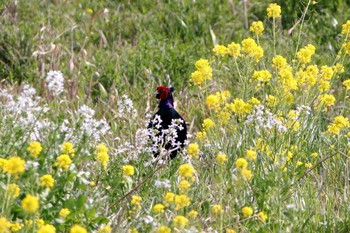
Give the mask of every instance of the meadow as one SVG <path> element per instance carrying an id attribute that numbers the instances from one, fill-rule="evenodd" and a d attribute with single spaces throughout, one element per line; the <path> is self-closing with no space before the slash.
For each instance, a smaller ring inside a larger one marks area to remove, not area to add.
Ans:
<path id="1" fill-rule="evenodd" d="M 349 120 L 350 58 L 350 9 L 348 1 L 273 1 L 97 1 L 92 3 L 65 0 L 35 1 L 9 1 L 0 5 L 1 18 L 0 49 L 0 199 L 0 233 L 15 232 L 23 233 L 150 232 L 160 233 L 181 232 L 350 232 L 350 171 L 349 150 L 350 124 Z M 154 160 L 147 125 L 158 105 L 154 93 L 158 85 L 173 85 L 176 108 L 186 121 L 189 133 L 187 145 L 173 161 Z"/>

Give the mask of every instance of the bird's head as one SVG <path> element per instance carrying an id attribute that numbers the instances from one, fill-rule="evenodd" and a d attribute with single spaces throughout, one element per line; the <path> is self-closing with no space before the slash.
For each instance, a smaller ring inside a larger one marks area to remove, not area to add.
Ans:
<path id="1" fill-rule="evenodd" d="M 174 90 L 174 88 L 173 87 L 159 86 L 157 88 L 156 94 L 156 98 L 161 100 L 165 100 L 169 98 L 168 97 L 172 95 L 172 93 Z"/>

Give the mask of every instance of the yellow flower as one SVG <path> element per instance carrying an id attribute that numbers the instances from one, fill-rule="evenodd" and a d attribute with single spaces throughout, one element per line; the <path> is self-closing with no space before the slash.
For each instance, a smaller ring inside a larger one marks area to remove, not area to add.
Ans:
<path id="1" fill-rule="evenodd" d="M 70 214 L 70 210 L 67 208 L 62 208 L 59 213 L 59 216 L 63 218 L 65 218 Z"/>
<path id="2" fill-rule="evenodd" d="M 194 219 L 198 216 L 198 212 L 194 210 L 192 210 L 188 212 L 187 215 L 188 218 Z"/>
<path id="3" fill-rule="evenodd" d="M 175 217 L 173 221 L 174 226 L 180 229 L 184 229 L 188 222 L 188 219 L 186 217 L 182 216 L 179 216 L 179 215 Z"/>
<path id="4" fill-rule="evenodd" d="M 108 225 L 101 227 L 98 232 L 99 233 L 111 233 L 112 231 L 112 227 Z"/>
<path id="5" fill-rule="evenodd" d="M 195 71 L 191 74 L 191 82 L 195 85 L 200 85 L 205 81 L 205 77 L 204 77 L 203 73 L 197 70 Z"/>
<path id="6" fill-rule="evenodd" d="M 206 104 L 209 110 L 213 110 L 214 112 L 218 112 L 220 109 L 220 99 L 215 95 L 212 94 L 210 95 L 206 98 Z"/>
<path id="7" fill-rule="evenodd" d="M 108 149 L 104 144 L 99 144 L 97 145 L 96 154 L 101 153 L 108 153 L 109 150 Z"/>
<path id="8" fill-rule="evenodd" d="M 209 118 L 207 118 L 203 120 L 203 122 L 202 126 L 205 131 L 209 130 L 211 128 L 215 127 L 215 125 L 214 121 Z"/>
<path id="9" fill-rule="evenodd" d="M 223 57 L 227 54 L 227 48 L 223 45 L 216 45 L 213 49 L 212 51 L 216 54 L 215 55 L 219 56 L 219 55 Z"/>
<path id="10" fill-rule="evenodd" d="M 61 154 L 67 154 L 71 156 L 72 157 L 74 157 L 75 153 L 75 150 L 73 144 L 69 142 L 64 142 L 62 145 Z"/>
<path id="11" fill-rule="evenodd" d="M 227 155 L 222 153 L 219 153 L 216 158 L 216 159 L 218 163 L 218 164 L 222 165 L 225 164 L 228 159 L 227 160 Z"/>
<path id="12" fill-rule="evenodd" d="M 329 80 L 333 77 L 334 73 L 334 72 L 333 68 L 325 65 L 323 66 L 321 66 L 321 78 L 324 80 Z"/>
<path id="13" fill-rule="evenodd" d="M 281 8 L 278 4 L 272 3 L 271 3 L 267 9 L 267 16 L 270 18 L 277 18 L 281 17 Z"/>
<path id="14" fill-rule="evenodd" d="M 129 176 L 133 176 L 134 174 L 134 166 L 130 165 L 126 165 L 122 167 L 122 168 L 124 175 Z"/>
<path id="15" fill-rule="evenodd" d="M 173 203 L 174 202 L 175 194 L 171 192 L 167 192 L 164 197 L 163 200 L 168 203 Z"/>
<path id="16" fill-rule="evenodd" d="M 130 228 L 129 230 L 128 228 L 128 233 L 138 233 L 138 232 L 137 228 Z"/>
<path id="17" fill-rule="evenodd" d="M 254 79 L 258 81 L 265 82 L 271 81 L 270 80 L 272 76 L 271 73 L 267 70 L 261 70 L 259 71 L 254 71 L 253 76 Z"/>
<path id="18" fill-rule="evenodd" d="M 23 173 L 25 170 L 25 161 L 19 157 L 18 156 L 14 156 L 7 160 L 6 166 L 5 164 L 4 169 L 7 173 L 8 173 L 12 175 L 19 174 L 19 173 Z"/>
<path id="19" fill-rule="evenodd" d="M 191 184 L 186 180 L 182 180 L 178 185 L 178 187 L 180 191 L 180 193 L 186 193 L 191 186 Z"/>
<path id="20" fill-rule="evenodd" d="M 196 61 L 195 65 L 198 71 L 199 71 L 203 74 L 204 78 L 204 80 L 211 80 L 212 74 L 212 68 L 211 68 L 208 60 L 204 59 L 200 59 Z"/>
<path id="21" fill-rule="evenodd" d="M 224 212 L 221 205 L 213 205 L 211 209 L 211 211 L 214 215 L 218 215 L 224 213 Z"/>
<path id="22" fill-rule="evenodd" d="M 255 160 L 257 159 L 257 153 L 255 151 L 251 150 L 247 150 L 246 152 L 246 156 L 250 159 Z"/>
<path id="23" fill-rule="evenodd" d="M 342 25 L 342 32 L 341 33 L 345 35 L 346 35 L 350 34 L 350 20 L 346 20 L 348 21 L 346 23 Z"/>
<path id="24" fill-rule="evenodd" d="M 152 211 L 154 211 L 152 212 L 156 214 L 160 213 L 164 213 L 165 206 L 162 204 L 158 204 L 154 205 Z"/>
<path id="25" fill-rule="evenodd" d="M 252 176 L 252 171 L 248 169 L 244 168 L 241 170 L 241 174 L 247 181 L 248 179 L 248 181 L 252 179 L 253 175 Z"/>
<path id="26" fill-rule="evenodd" d="M 40 186 L 43 187 L 48 188 L 52 188 L 54 186 L 54 182 L 55 182 L 52 176 L 48 174 L 45 175 L 40 178 Z"/>
<path id="27" fill-rule="evenodd" d="M 332 67 L 334 72 L 338 74 L 341 74 L 345 72 L 344 66 L 341 64 L 338 63 L 336 64 Z"/>
<path id="28" fill-rule="evenodd" d="M 73 225 L 70 229 L 69 233 L 87 233 L 87 230 L 83 227 L 77 224 Z"/>
<path id="29" fill-rule="evenodd" d="M 32 157 L 37 158 L 40 153 L 41 153 L 42 149 L 41 143 L 36 141 L 32 141 L 27 148 L 27 150 L 31 155 Z"/>
<path id="30" fill-rule="evenodd" d="M 342 84 L 347 88 L 345 89 L 350 89 L 350 79 L 348 79 L 344 81 L 343 82 Z"/>
<path id="31" fill-rule="evenodd" d="M 252 208 L 250 207 L 246 207 L 248 206 L 242 208 L 242 213 L 245 218 L 252 216 L 254 212 Z"/>
<path id="32" fill-rule="evenodd" d="M 268 217 L 267 214 L 261 211 L 261 213 L 260 211 L 257 215 L 263 222 L 267 222 L 266 221 Z"/>
<path id="33" fill-rule="evenodd" d="M 343 44 L 342 46 L 343 50 L 344 48 L 345 54 L 350 54 L 350 41 L 348 42 Z"/>
<path id="34" fill-rule="evenodd" d="M 250 31 L 258 35 L 262 35 L 264 30 L 264 26 L 262 22 L 260 21 L 256 21 L 252 22 L 252 23 L 249 29 Z"/>
<path id="35" fill-rule="evenodd" d="M 165 226 L 161 226 L 157 228 L 156 233 L 171 233 L 171 229 L 169 227 Z"/>
<path id="36" fill-rule="evenodd" d="M 310 155 L 310 156 L 314 158 L 318 157 L 318 153 L 314 152 Z"/>
<path id="37" fill-rule="evenodd" d="M 249 100 L 249 103 L 252 105 L 259 105 L 260 103 L 260 102 L 257 98 L 253 97 Z"/>
<path id="38" fill-rule="evenodd" d="M 236 231 L 230 228 L 226 228 L 225 233 L 236 233 Z"/>
<path id="39" fill-rule="evenodd" d="M 247 168 L 248 164 L 247 160 L 243 158 L 239 158 L 237 159 L 235 165 L 236 163 L 236 168 L 240 168 L 243 169 Z"/>
<path id="40" fill-rule="evenodd" d="M 188 155 L 192 158 L 197 158 L 199 155 L 200 154 L 200 150 L 198 144 L 194 143 L 190 143 L 188 146 L 187 151 Z"/>
<path id="41" fill-rule="evenodd" d="M 37 211 L 39 208 L 39 198 L 35 196 L 28 194 L 27 194 L 25 198 L 21 201 L 22 208 L 27 212 L 29 213 L 33 213 Z"/>
<path id="42" fill-rule="evenodd" d="M 236 98 L 233 103 L 228 104 L 225 106 L 233 112 L 239 115 L 250 113 L 252 109 L 252 107 L 249 103 L 245 103 L 242 99 L 238 98 Z"/>
<path id="43" fill-rule="evenodd" d="M 86 10 L 86 14 L 87 13 L 91 15 L 95 12 L 90 8 L 87 8 Z"/>
<path id="44" fill-rule="evenodd" d="M 0 232 L 3 233 L 9 233 L 11 232 L 10 229 L 11 224 L 6 218 L 2 217 L 0 217 Z"/>
<path id="45" fill-rule="evenodd" d="M 197 132 L 196 137 L 197 140 L 202 140 L 207 138 L 207 135 L 205 131 L 199 131 L 201 132 Z"/>
<path id="46" fill-rule="evenodd" d="M 18 185 L 13 183 L 11 185 L 10 183 L 7 187 L 6 191 L 9 196 L 9 197 L 14 198 L 18 197 L 20 193 L 20 189 Z"/>
<path id="47" fill-rule="evenodd" d="M 238 44 L 233 42 L 231 43 L 227 46 L 227 54 L 231 55 L 232 57 L 236 58 L 240 56 L 241 56 L 241 48 L 240 44 Z"/>
<path id="48" fill-rule="evenodd" d="M 297 57 L 300 63 L 304 64 L 309 63 L 311 62 L 311 58 L 313 54 L 314 55 L 316 49 L 313 45 L 309 44 L 308 45 L 300 49 L 297 53 Z"/>
<path id="49" fill-rule="evenodd" d="M 317 98 L 320 100 L 321 104 L 323 104 L 327 106 L 331 106 L 334 105 L 335 101 L 335 97 L 333 95 L 329 94 L 323 94 L 325 95 L 321 95 Z"/>
<path id="50" fill-rule="evenodd" d="M 284 57 L 280 55 L 276 55 L 272 60 L 273 67 L 276 67 L 278 69 L 282 69 L 286 67 L 287 65 L 287 61 Z"/>
<path id="51" fill-rule="evenodd" d="M 56 233 L 56 229 L 53 225 L 49 224 L 45 224 L 45 225 L 40 226 L 38 231 L 36 232 L 39 233 Z"/>
<path id="52" fill-rule="evenodd" d="M 176 205 L 176 208 L 174 209 L 178 210 L 188 206 L 191 204 L 190 198 L 186 195 L 182 194 L 183 195 L 175 195 L 174 201 Z"/>
<path id="53" fill-rule="evenodd" d="M 13 223 L 12 224 L 11 222 L 10 227 L 11 232 L 15 232 L 19 231 L 23 228 L 23 224 L 21 224 L 17 222 Z M 1 229 L 0 231 L 1 233 Z"/>
<path id="54" fill-rule="evenodd" d="M 107 169 L 107 166 L 109 161 L 108 148 L 103 144 L 99 144 L 97 147 L 96 151 L 97 157 L 98 162 L 100 162 L 105 170 Z"/>
<path id="55" fill-rule="evenodd" d="M 181 165 L 180 166 L 178 172 L 182 179 L 187 178 L 192 178 L 194 175 L 196 171 L 195 170 L 192 165 L 188 164 L 183 164 Z"/>
<path id="56" fill-rule="evenodd" d="M 264 53 L 263 49 L 258 45 L 257 44 L 254 39 L 250 38 L 246 38 L 241 42 L 242 44 L 243 49 L 242 49 L 246 54 L 247 52 L 248 57 L 250 57 L 254 59 L 254 60 L 258 62 L 260 59 L 261 58 L 263 57 Z"/>
<path id="57" fill-rule="evenodd" d="M 268 95 L 267 100 L 267 102 L 268 106 L 272 107 L 276 106 L 278 101 L 276 97 L 272 95 Z"/>
<path id="58" fill-rule="evenodd" d="M 141 208 L 141 203 L 140 205 L 142 198 L 140 196 L 132 195 L 132 198 L 130 203 L 135 206 L 135 207 L 139 209 Z"/>
<path id="59" fill-rule="evenodd" d="M 305 163 L 305 167 L 307 168 L 311 168 L 313 166 L 312 163 L 308 162 L 309 163 Z"/>
<path id="60" fill-rule="evenodd" d="M 55 166 L 59 166 L 57 167 L 64 169 L 62 170 L 67 170 L 72 162 L 72 161 L 68 155 L 66 154 L 61 154 L 57 159 L 55 163 Z"/>
<path id="61" fill-rule="evenodd" d="M 0 158 L 0 170 L 4 170 L 5 172 L 5 168 L 8 162 L 8 160 L 3 158 Z"/>

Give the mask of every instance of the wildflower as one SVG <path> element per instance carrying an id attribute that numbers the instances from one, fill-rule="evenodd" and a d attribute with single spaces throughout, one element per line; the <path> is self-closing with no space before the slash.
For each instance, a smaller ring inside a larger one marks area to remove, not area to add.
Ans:
<path id="1" fill-rule="evenodd" d="M 248 179 L 248 181 L 252 179 L 253 175 L 252 176 L 252 171 L 248 169 L 244 168 L 241 170 L 241 174 L 247 181 Z"/>
<path id="2" fill-rule="evenodd" d="M 174 201 L 176 205 L 175 209 L 178 210 L 188 206 L 191 204 L 190 198 L 186 195 L 184 194 L 180 194 L 182 195 L 175 195 Z"/>
<path id="3" fill-rule="evenodd" d="M 86 10 L 86 14 L 87 13 L 91 15 L 94 13 L 93 9 L 89 8 L 87 8 Z"/>
<path id="4" fill-rule="evenodd" d="M 98 144 L 97 149 L 96 147 L 96 151 L 97 155 L 99 153 L 108 153 L 109 150 L 108 149 L 106 146 L 107 145 L 102 144 Z"/>
<path id="5" fill-rule="evenodd" d="M 233 42 L 231 43 L 227 46 L 227 54 L 231 55 L 232 57 L 236 58 L 240 56 L 241 56 L 241 48 L 240 44 L 238 44 Z"/>
<path id="6" fill-rule="evenodd" d="M 126 165 L 122 167 L 122 168 L 124 175 L 129 176 L 133 176 L 135 171 L 134 166 L 130 165 Z"/>
<path id="7" fill-rule="evenodd" d="M 57 96 L 61 94 L 64 90 L 64 80 L 63 75 L 61 71 L 52 71 L 50 70 L 47 74 L 46 79 L 45 79 L 48 89 L 48 90 L 52 92 L 53 96 Z"/>
<path id="8" fill-rule="evenodd" d="M 69 142 L 65 142 L 62 144 L 61 153 L 63 154 L 67 154 L 71 156 L 72 157 L 74 157 L 75 153 L 75 150 L 73 144 Z"/>
<path id="9" fill-rule="evenodd" d="M 261 211 L 261 213 L 260 211 L 257 215 L 263 222 L 267 222 L 266 221 L 268 217 L 267 214 Z"/>
<path id="10" fill-rule="evenodd" d="M 218 112 L 220 109 L 220 99 L 215 95 L 212 94 L 210 95 L 206 98 L 206 104 L 209 110 L 213 110 L 214 112 Z"/>
<path id="11" fill-rule="evenodd" d="M 4 170 L 5 172 L 5 168 L 8 162 L 8 160 L 3 158 L 0 158 L 0 170 Z"/>
<path id="12" fill-rule="evenodd" d="M 310 155 L 310 156 L 314 158 L 318 157 L 318 153 L 314 152 Z"/>
<path id="13" fill-rule="evenodd" d="M 10 227 L 11 232 L 15 232 L 20 231 L 23 227 L 23 225 L 17 222 L 13 223 L 12 224 L 11 222 Z M 0 231 L 1 233 L 1 229 Z"/>
<path id="14" fill-rule="evenodd" d="M 297 161 L 297 165 L 298 167 L 304 164 L 302 163 L 304 162 L 299 161 Z"/>
<path id="15" fill-rule="evenodd" d="M 49 224 L 45 224 L 41 226 L 40 226 L 37 232 L 38 233 L 56 233 L 56 229 L 53 225 Z"/>
<path id="16" fill-rule="evenodd" d="M 255 160 L 257 159 L 257 153 L 255 151 L 251 150 L 247 150 L 246 152 L 246 156 L 250 159 Z"/>
<path id="17" fill-rule="evenodd" d="M 221 45 L 217 45 L 213 48 L 212 52 L 213 51 L 218 57 L 219 55 L 223 57 L 227 54 L 227 48 L 225 46 Z"/>
<path id="18" fill-rule="evenodd" d="M 183 179 L 186 178 L 192 178 L 195 172 L 196 172 L 192 165 L 188 164 L 182 164 L 181 166 L 180 164 L 179 171 L 178 169 L 179 174 Z"/>
<path id="19" fill-rule="evenodd" d="M 187 151 L 188 155 L 192 158 L 197 158 L 199 155 L 200 154 L 200 150 L 198 144 L 194 143 L 190 143 L 188 146 Z"/>
<path id="20" fill-rule="evenodd" d="M 260 102 L 257 98 L 253 97 L 249 100 L 249 103 L 252 105 L 259 105 L 260 103 Z"/>
<path id="21" fill-rule="evenodd" d="M 188 218 L 194 219 L 198 216 L 198 212 L 194 210 L 192 210 L 188 212 L 187 215 Z"/>
<path id="22" fill-rule="evenodd" d="M 331 106 L 334 105 L 335 101 L 335 97 L 333 95 L 329 94 L 323 94 L 325 95 L 321 95 L 317 98 L 320 100 L 321 104 L 323 104 L 327 106 Z"/>
<path id="23" fill-rule="evenodd" d="M 168 203 L 173 203 L 174 202 L 175 194 L 171 192 L 167 192 L 164 197 L 163 200 Z"/>
<path id="24" fill-rule="evenodd" d="M 35 196 L 28 194 L 27 194 L 25 198 L 21 201 L 22 208 L 27 212 L 29 213 L 33 213 L 37 211 L 39 208 L 39 198 Z"/>
<path id="25" fill-rule="evenodd" d="M 218 164 L 222 165 L 225 164 L 228 159 L 227 160 L 227 155 L 222 153 L 219 153 L 216 158 L 216 159 L 218 163 Z"/>
<path id="26" fill-rule="evenodd" d="M 242 213 L 245 218 L 247 218 L 253 215 L 254 212 L 252 208 L 250 207 L 246 207 L 248 206 L 242 208 Z"/>
<path id="27" fill-rule="evenodd" d="M 249 29 L 249 30 L 257 35 L 262 35 L 264 30 L 264 26 L 262 22 L 260 21 L 256 21 L 252 22 L 252 23 Z"/>
<path id="28" fill-rule="evenodd" d="M 310 63 L 312 55 L 314 55 L 316 49 L 313 45 L 309 44 L 308 45 L 300 49 L 297 53 L 297 57 L 300 63 L 304 64 L 309 63 Z"/>
<path id="29" fill-rule="evenodd" d="M 195 85 L 200 85 L 205 81 L 205 77 L 204 77 L 203 73 L 197 70 L 195 71 L 191 74 L 191 82 Z"/>
<path id="30" fill-rule="evenodd" d="M 135 207 L 139 209 L 141 208 L 141 203 L 140 205 L 142 198 L 140 196 L 132 195 L 132 198 L 130 203 L 135 206 Z"/>
<path id="31" fill-rule="evenodd" d="M 233 103 L 228 104 L 225 106 L 233 112 L 239 115 L 246 114 L 246 113 L 250 113 L 252 109 L 252 107 L 249 103 L 245 103 L 242 99 L 236 98 Z"/>
<path id="32" fill-rule="evenodd" d="M 205 131 L 209 130 L 211 128 L 215 127 L 215 125 L 214 121 L 209 118 L 207 118 L 203 120 L 203 122 L 202 126 Z"/>
<path id="33" fill-rule="evenodd" d="M 101 227 L 100 228 L 98 231 L 98 233 L 111 233 L 112 231 L 112 227 L 108 225 Z"/>
<path id="34" fill-rule="evenodd" d="M 63 218 L 65 218 L 70 214 L 70 210 L 67 208 L 62 208 L 59 212 L 59 216 Z"/>
<path id="35" fill-rule="evenodd" d="M 4 165 L 4 170 L 8 173 L 12 175 L 19 174 L 19 173 L 23 173 L 25 170 L 25 161 L 19 157 L 18 156 L 14 156 L 7 160 L 5 167 Z"/>
<path id="36" fill-rule="evenodd" d="M 267 102 L 268 106 L 272 107 L 276 106 L 278 101 L 276 97 L 272 95 L 268 95 L 267 100 Z"/>
<path id="37" fill-rule="evenodd" d="M 201 132 L 197 132 L 196 137 L 197 140 L 202 140 L 207 138 L 207 133 L 204 131 L 199 131 Z"/>
<path id="38" fill-rule="evenodd" d="M 338 63 L 336 64 L 332 67 L 334 72 L 338 74 L 341 74 L 345 72 L 344 66 L 341 64 Z"/>
<path id="39" fill-rule="evenodd" d="M 138 232 L 137 228 L 130 228 L 129 230 L 128 228 L 128 233 L 138 233 Z"/>
<path id="40" fill-rule="evenodd" d="M 171 233 L 171 229 L 169 227 L 165 226 L 160 226 L 156 229 L 156 233 Z"/>
<path id="41" fill-rule="evenodd" d="M 258 45 L 256 43 L 254 39 L 250 38 L 247 38 L 242 41 L 242 45 L 243 49 L 242 49 L 246 54 L 247 52 L 248 57 L 254 58 L 253 59 L 258 62 L 262 57 L 263 57 L 264 53 L 263 49 Z"/>
<path id="42" fill-rule="evenodd" d="M 223 210 L 221 205 L 213 205 L 211 209 L 211 211 L 214 215 L 218 215 L 223 213 L 225 211 Z"/>
<path id="43" fill-rule="evenodd" d="M 324 80 L 330 80 L 332 77 L 334 73 L 334 72 L 333 68 L 325 65 L 323 66 L 321 66 L 321 78 Z"/>
<path id="44" fill-rule="evenodd" d="M 182 216 L 179 216 L 179 215 L 175 217 L 173 221 L 174 226 L 180 229 L 184 229 L 188 222 L 188 219 L 186 217 Z"/>
<path id="45" fill-rule="evenodd" d="M 10 229 L 11 223 L 5 218 L 4 217 L 0 217 L 0 232 L 3 233 L 10 233 Z"/>
<path id="46" fill-rule="evenodd" d="M 280 55 L 276 55 L 272 60 L 273 67 L 276 67 L 278 69 L 282 69 L 286 67 L 287 65 L 287 61 L 284 57 Z"/>
<path id="47" fill-rule="evenodd" d="M 87 230 L 83 227 L 77 224 L 73 225 L 70 229 L 69 233 L 87 233 Z"/>
<path id="48" fill-rule="evenodd" d="M 202 83 L 203 82 L 207 80 L 211 80 L 212 74 L 212 68 L 211 68 L 208 60 L 204 59 L 198 59 L 200 60 L 196 61 L 195 65 L 197 69 L 198 70 L 191 74 L 191 81 L 196 85 L 201 85 Z"/>
<path id="49" fill-rule="evenodd" d="M 72 162 L 72 161 L 68 155 L 66 154 L 61 154 L 57 159 L 55 163 L 55 166 L 57 166 L 62 169 L 65 170 L 67 170 Z"/>
<path id="50" fill-rule="evenodd" d="M 236 231 L 230 228 L 226 228 L 225 233 L 236 233 Z"/>
<path id="51" fill-rule="evenodd" d="M 55 182 L 52 176 L 48 174 L 45 175 L 40 178 L 40 186 L 43 187 L 48 188 L 52 188 L 54 186 L 54 182 Z"/>
<path id="52" fill-rule="evenodd" d="M 334 124 L 338 126 L 339 128 L 343 129 L 349 127 L 350 125 L 349 121 L 347 117 L 340 116 L 336 116 L 334 119 Z"/>
<path id="53" fill-rule="evenodd" d="M 342 84 L 347 88 L 345 89 L 350 89 L 350 79 L 348 79 L 344 81 L 343 82 Z"/>
<path id="54" fill-rule="evenodd" d="M 27 148 L 27 150 L 31 155 L 33 158 L 37 158 L 40 153 L 41 153 L 42 149 L 41 143 L 36 141 L 32 141 Z"/>
<path id="55" fill-rule="evenodd" d="M 230 119 L 231 115 L 228 111 L 224 110 L 220 112 L 219 112 L 217 116 L 218 118 L 218 122 L 221 124 L 228 124 L 228 123 Z"/>
<path id="56" fill-rule="evenodd" d="M 305 163 L 305 167 L 307 168 L 311 168 L 313 166 L 312 163 L 308 162 L 309 163 Z"/>
<path id="57" fill-rule="evenodd" d="M 270 81 L 271 77 L 272 77 L 271 73 L 267 70 L 261 70 L 259 71 L 254 71 L 253 76 L 254 79 L 262 82 L 266 82 Z"/>
<path id="58" fill-rule="evenodd" d="M 155 206 L 154 204 L 152 211 L 157 214 L 160 213 L 164 213 L 165 206 L 162 204 L 156 204 Z"/>
<path id="59" fill-rule="evenodd" d="M 19 196 L 20 192 L 20 189 L 18 185 L 13 183 L 11 185 L 10 183 L 7 187 L 6 192 L 10 198 L 14 198 L 13 199 Z"/>
<path id="60" fill-rule="evenodd" d="M 180 193 L 186 193 L 191 186 L 191 184 L 186 180 L 182 180 L 178 185 L 178 187 L 180 191 Z"/>
<path id="61" fill-rule="evenodd" d="M 270 18 L 277 18 L 281 17 L 281 8 L 278 4 L 272 3 L 271 3 L 267 9 L 267 16 Z"/>
<path id="62" fill-rule="evenodd" d="M 350 34 L 350 20 L 346 20 L 348 21 L 346 23 L 342 25 L 342 30 L 341 34 L 347 35 Z"/>
<path id="63" fill-rule="evenodd" d="M 235 165 L 236 163 L 236 168 L 240 168 L 243 169 L 247 168 L 248 164 L 247 160 L 243 158 L 239 158 L 237 159 Z"/>

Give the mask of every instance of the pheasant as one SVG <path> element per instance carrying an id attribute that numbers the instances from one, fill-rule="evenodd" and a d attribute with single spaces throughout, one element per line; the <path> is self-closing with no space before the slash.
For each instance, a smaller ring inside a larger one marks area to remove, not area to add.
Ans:
<path id="1" fill-rule="evenodd" d="M 178 152 L 185 146 L 185 142 L 187 138 L 187 130 L 185 121 L 175 109 L 173 95 L 174 87 L 158 86 L 156 94 L 156 98 L 160 99 L 159 108 L 150 121 L 148 127 L 153 133 L 152 142 L 153 140 L 153 148 L 154 156 L 158 157 L 162 148 L 167 149 L 165 154 L 167 160 L 169 155 L 171 159 L 175 158 Z"/>

